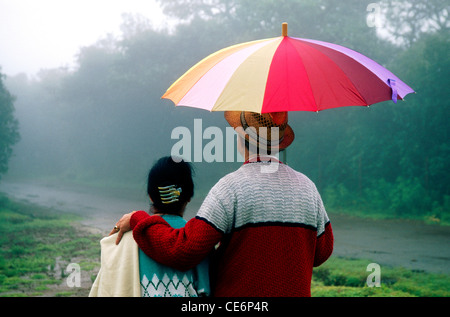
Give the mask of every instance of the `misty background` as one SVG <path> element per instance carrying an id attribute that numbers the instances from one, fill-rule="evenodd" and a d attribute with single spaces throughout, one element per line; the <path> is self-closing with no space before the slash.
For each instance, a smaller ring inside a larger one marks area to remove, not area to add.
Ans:
<path id="1" fill-rule="evenodd" d="M 34 76 L 25 73 L 3 76 L 4 87 L 15 97 L 14 106 L 20 140 L 11 139 L 8 171 L 1 176 L 0 182 L 37 182 L 60 185 L 80 185 L 85 187 L 145 192 L 147 172 L 156 159 L 169 154 L 176 141 L 171 139 L 171 130 L 182 125 L 193 131 L 194 119 L 201 117 L 204 129 L 209 126 L 226 127 L 223 113 L 174 106 L 172 102 L 159 99 L 169 86 L 188 69 L 204 57 L 224 47 L 246 41 L 281 36 L 281 22 L 289 22 L 289 36 L 321 40 L 346 46 L 371 58 L 389 69 L 417 92 L 396 104 L 390 101 L 367 107 L 351 107 L 332 109 L 317 113 L 303 112 L 289 112 L 289 122 L 297 136 L 287 152 L 287 163 L 313 180 L 321 193 L 327 210 L 361 213 L 381 213 L 394 217 L 434 218 L 444 222 L 450 222 L 450 184 L 448 176 L 450 156 L 448 94 L 450 79 L 448 1 L 399 1 L 267 0 L 263 1 L 237 0 L 157 0 L 167 18 L 178 23 L 165 27 L 156 26 L 140 14 L 123 14 L 119 34 L 107 34 L 91 45 L 81 47 L 74 54 L 76 66 L 42 69 Z M 242 163 L 194 162 L 196 191 L 195 196 L 201 199 L 220 178 L 239 167 Z M 376 9 L 368 11 L 368 6 L 374 3 Z"/>

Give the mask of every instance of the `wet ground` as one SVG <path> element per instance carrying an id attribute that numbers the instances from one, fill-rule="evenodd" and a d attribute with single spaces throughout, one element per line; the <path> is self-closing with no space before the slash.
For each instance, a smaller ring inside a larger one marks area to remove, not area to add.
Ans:
<path id="1" fill-rule="evenodd" d="M 437 225 L 428 225 L 417 221 L 401 220 L 374 220 L 329 213 L 335 238 L 335 244 L 334 255 L 355 258 L 364 258 L 381 265 L 400 266 L 410 269 L 439 273 L 450 274 L 450 228 Z M 82 187 L 68 186 L 63 187 L 33 183 L 10 183 L 0 182 L 0 192 L 5 192 L 9 196 L 66 212 L 75 213 L 83 217 L 85 225 L 97 228 L 107 234 L 122 215 L 133 210 L 148 210 L 149 205 L 146 197 L 144 188 L 140 191 L 96 191 Z M 195 198 L 188 206 L 185 216 L 187 218 L 193 217 L 202 200 Z"/>

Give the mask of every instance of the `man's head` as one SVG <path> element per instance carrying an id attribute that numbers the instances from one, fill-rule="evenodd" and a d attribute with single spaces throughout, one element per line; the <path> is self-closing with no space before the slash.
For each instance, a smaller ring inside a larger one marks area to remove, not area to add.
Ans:
<path id="1" fill-rule="evenodd" d="M 267 113 L 261 114 L 252 112 L 238 111 L 226 111 L 224 115 L 230 126 L 232 126 L 244 142 L 247 150 L 255 154 L 273 154 L 286 148 L 291 144 L 295 137 L 292 129 L 288 124 L 287 112 Z"/>

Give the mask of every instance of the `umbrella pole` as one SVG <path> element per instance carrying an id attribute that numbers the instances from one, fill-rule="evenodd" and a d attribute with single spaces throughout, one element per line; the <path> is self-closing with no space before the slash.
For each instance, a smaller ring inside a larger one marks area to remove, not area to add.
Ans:
<path id="1" fill-rule="evenodd" d="M 288 35 L 288 23 L 284 22 L 283 24 L 282 22 L 282 36 L 285 37 Z"/>

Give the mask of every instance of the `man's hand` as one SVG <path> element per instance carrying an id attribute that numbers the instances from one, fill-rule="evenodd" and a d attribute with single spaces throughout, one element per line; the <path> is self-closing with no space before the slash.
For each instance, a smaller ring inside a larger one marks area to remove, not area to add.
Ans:
<path id="1" fill-rule="evenodd" d="M 116 225 L 110 233 L 109 235 L 111 235 L 118 232 L 118 235 L 116 241 L 117 246 L 120 242 L 122 238 L 124 233 L 130 231 L 131 229 L 130 225 L 130 221 L 131 217 L 136 211 L 133 211 L 133 212 L 123 215 L 121 219 L 116 223 Z"/>

